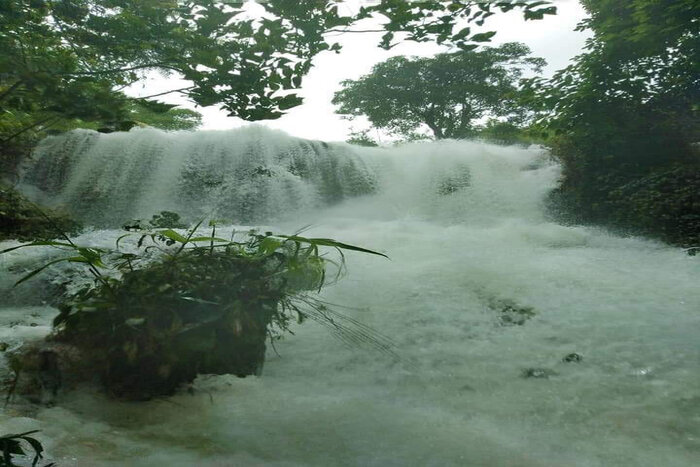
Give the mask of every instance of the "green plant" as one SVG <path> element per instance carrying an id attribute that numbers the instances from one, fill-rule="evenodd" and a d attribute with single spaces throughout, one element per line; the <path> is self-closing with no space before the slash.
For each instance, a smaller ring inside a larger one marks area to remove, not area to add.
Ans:
<path id="1" fill-rule="evenodd" d="M 143 399 L 172 393 L 177 387 L 203 373 L 247 375 L 260 373 L 264 360 L 266 339 L 277 340 L 293 323 L 310 319 L 321 323 L 346 342 L 371 344 L 383 351 L 391 352 L 391 345 L 385 337 L 333 308 L 311 294 L 340 278 L 345 269 L 343 250 L 385 256 L 377 252 L 325 238 L 309 238 L 298 235 L 276 235 L 251 231 L 226 239 L 217 237 L 215 223 L 209 235 L 198 235 L 200 223 L 183 233 L 170 229 L 143 229 L 136 226 L 117 240 L 117 250 L 77 246 L 66 236 L 65 241 L 42 241 L 11 248 L 4 252 L 24 247 L 46 245 L 68 250 L 70 255 L 50 262 L 19 279 L 18 284 L 30 279 L 52 264 L 70 262 L 85 264 L 94 281 L 69 297 L 60 305 L 52 339 L 78 347 L 89 359 L 89 365 L 96 369 L 108 393 L 130 399 Z M 119 245 L 125 238 L 138 235 L 138 253 L 119 252 Z M 323 246 L 333 249 L 338 255 L 333 259 L 322 251 Z M 327 276 L 327 266 L 335 268 L 335 275 Z"/>
<path id="2" fill-rule="evenodd" d="M 27 456 L 25 449 L 22 445 L 23 442 L 29 444 L 35 453 L 32 462 L 32 467 L 36 466 L 43 457 L 42 454 L 44 450 L 42 445 L 35 437 L 28 436 L 38 432 L 38 430 L 31 431 L 18 434 L 7 434 L 0 437 L 0 449 L 2 452 L 2 458 L 0 458 L 0 467 L 12 467 L 18 465 L 13 462 L 13 456 Z M 45 467 L 52 467 L 55 463 L 45 464 Z"/>

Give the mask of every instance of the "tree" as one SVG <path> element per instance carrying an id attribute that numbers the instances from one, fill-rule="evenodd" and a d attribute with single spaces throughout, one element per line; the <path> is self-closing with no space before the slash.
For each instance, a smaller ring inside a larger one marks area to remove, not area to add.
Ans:
<path id="1" fill-rule="evenodd" d="M 487 3 L 472 1 L 431 0 L 419 3 L 384 0 L 346 16 L 338 12 L 343 0 L 268 0 L 257 4 L 264 11 L 251 15 L 238 0 L 7 0 L 0 4 L 0 46 L 4 52 L 0 60 L 0 105 L 6 108 L 39 113 L 39 121 L 52 116 L 87 119 L 121 119 L 124 99 L 118 90 L 143 78 L 145 72 L 153 70 L 176 74 L 193 84 L 178 90 L 201 106 L 219 105 L 233 115 L 250 120 L 278 118 L 284 111 L 301 103 L 301 98 L 292 91 L 300 87 L 303 75 L 309 71 L 313 57 L 324 50 L 340 51 L 340 46 L 323 35 L 329 32 L 363 32 L 347 29 L 350 25 L 372 16 L 382 16 L 385 22 L 381 47 L 390 48 L 395 44 L 394 35 L 404 30 L 406 40 L 421 41 L 431 40 L 467 48 L 475 42 L 488 40 L 492 34 L 470 34 L 469 28 L 453 30 L 459 21 L 481 23 L 496 10 L 523 9 L 526 19 L 537 19 L 556 10 L 547 2 L 518 1 Z"/>
<path id="2" fill-rule="evenodd" d="M 564 179 L 558 194 L 566 206 L 575 211 L 577 220 L 610 224 L 685 244 L 694 244 L 700 241 L 700 205 L 697 201 L 700 183 L 696 141 L 700 140 L 700 74 L 698 70 L 700 43 L 700 3 L 690 0 L 631 0 L 623 2 L 612 0 L 583 0 L 583 5 L 591 16 L 578 26 L 593 32 L 584 53 L 576 57 L 573 64 L 555 74 L 551 80 L 532 79 L 527 84 L 532 106 L 540 106 L 542 124 L 554 134 L 552 141 L 555 155 L 561 160 L 564 170 Z"/>
<path id="3" fill-rule="evenodd" d="M 530 68 L 539 71 L 546 63 L 542 58 L 530 57 L 531 50 L 525 45 L 520 43 L 508 43 L 499 47 L 491 48 L 486 47 L 479 51 L 468 50 L 442 54 L 428 58 L 394 57 L 375 66 L 371 73 L 357 80 L 347 80 L 342 83 L 343 89 L 335 94 L 333 102 L 339 105 L 338 113 L 353 116 L 366 116 L 374 126 L 405 137 L 410 137 L 423 125 L 427 126 L 436 138 L 463 138 L 474 134 L 476 120 L 486 116 L 495 117 L 517 116 L 520 110 L 516 105 L 517 82 L 525 69 Z"/>
<path id="4" fill-rule="evenodd" d="M 134 100 L 128 107 L 129 113 L 128 117 L 132 120 L 134 124 L 148 126 L 165 130 L 192 130 L 196 129 L 201 125 L 202 119 L 202 115 L 195 111 L 189 109 L 179 108 L 176 106 L 155 101 L 143 100 Z"/>
<path id="5" fill-rule="evenodd" d="M 685 0 L 634 0 L 627 2 L 608 0 L 594 2 L 586 0 L 583 4 L 591 16 L 579 25 L 579 29 L 591 28 L 595 35 L 588 41 L 585 52 L 577 57 L 572 65 L 558 72 L 550 80 L 534 79 L 527 82 L 533 105 L 539 105 L 546 124 L 559 135 L 559 140 L 574 148 L 585 159 L 587 168 L 597 170 L 603 163 L 608 167 L 629 164 L 637 166 L 663 164 L 673 159 L 682 159 L 692 152 L 691 145 L 700 138 L 697 101 L 700 97 L 700 76 L 698 70 L 700 43 L 700 4 Z"/>
<path id="6" fill-rule="evenodd" d="M 368 129 L 363 131 L 351 131 L 350 136 L 346 141 L 347 143 L 359 146 L 372 147 L 376 147 L 380 145 L 369 135 Z"/>

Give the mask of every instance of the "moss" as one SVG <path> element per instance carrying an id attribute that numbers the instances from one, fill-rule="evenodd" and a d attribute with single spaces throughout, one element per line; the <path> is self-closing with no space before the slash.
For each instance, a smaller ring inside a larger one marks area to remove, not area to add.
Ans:
<path id="1" fill-rule="evenodd" d="M 0 185 L 0 240 L 15 239 L 25 241 L 41 239 L 53 239 L 61 236 L 61 232 L 76 234 L 81 230 L 80 224 L 64 213 L 46 208 L 39 208 L 11 187 Z"/>

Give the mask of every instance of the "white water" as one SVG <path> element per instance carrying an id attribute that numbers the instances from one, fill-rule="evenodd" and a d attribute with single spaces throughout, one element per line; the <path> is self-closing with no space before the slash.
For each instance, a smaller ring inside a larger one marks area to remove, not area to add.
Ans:
<path id="1" fill-rule="evenodd" d="M 1 432 L 38 429 L 50 455 L 62 465 L 289 466 L 696 466 L 700 455 L 700 261 L 674 248 L 639 238 L 619 238 L 598 229 L 560 226 L 547 220 L 541 205 L 545 193 L 555 185 L 558 172 L 540 151 L 451 142 L 440 144 L 419 144 L 391 150 L 356 150 L 375 174 L 379 190 L 374 194 L 347 200 L 321 211 L 301 209 L 274 222 L 275 231 L 290 231 L 312 222 L 308 235 L 327 236 L 386 252 L 392 260 L 356 254 L 348 256 L 349 276 L 323 294 L 327 300 L 359 308 L 352 315 L 394 339 L 401 362 L 366 349 L 347 348 L 313 323 L 302 326 L 276 346 L 281 358 L 270 352 L 262 378 L 208 377 L 197 382 L 197 392 L 145 403 L 117 403 L 88 390 L 63 395 L 57 406 L 27 412 L 23 406 L 9 406 L 0 423 Z M 3 321 L 25 321 L 3 331 L 3 339 L 48 329 L 27 324 L 46 322 L 50 309 L 15 307 L 3 310 Z M 521 326 L 501 326 L 492 303 L 505 300 L 534 308 L 536 316 Z M 118 231 L 94 231 L 79 238 L 82 243 L 109 244 Z M 0 256 L 3 275 L 9 266 L 34 262 L 28 252 Z M 548 368 L 558 374 L 547 379 L 522 378 L 526 368 Z M 564 363 L 561 358 L 574 351 L 584 356 L 580 363 Z M 109 135 L 124 142 L 144 135 Z M 186 136 L 206 142 L 221 135 Z"/>

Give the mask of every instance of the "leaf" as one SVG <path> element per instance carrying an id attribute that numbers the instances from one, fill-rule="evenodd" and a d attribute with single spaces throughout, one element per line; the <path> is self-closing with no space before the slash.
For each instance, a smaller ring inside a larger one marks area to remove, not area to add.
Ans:
<path id="1" fill-rule="evenodd" d="M 190 301 L 196 303 L 214 305 L 218 305 L 221 303 L 205 300 L 200 298 L 187 296 L 180 296 L 179 298 L 183 300 Z"/>
<path id="2" fill-rule="evenodd" d="M 230 240 L 217 237 L 213 237 L 203 236 L 201 237 L 194 237 L 189 239 L 189 242 L 193 242 L 212 241 L 219 242 L 230 243 Z"/>
<path id="3" fill-rule="evenodd" d="M 126 320 L 125 319 L 125 324 L 129 326 L 139 326 L 145 323 L 145 318 L 130 318 Z"/>
<path id="4" fill-rule="evenodd" d="M 116 243 L 116 249 L 119 250 L 119 245 L 120 241 L 126 237 L 131 236 L 132 234 L 131 232 L 129 233 L 124 234 L 117 238 Z"/>
<path id="5" fill-rule="evenodd" d="M 278 248 L 282 246 L 284 242 L 275 238 L 271 236 L 268 236 L 261 240 L 259 246 L 259 251 L 266 255 L 268 255 L 275 252 Z"/>
<path id="6" fill-rule="evenodd" d="M 24 282 L 33 277 L 45 269 L 54 264 L 65 261 L 71 261 L 72 258 L 60 258 L 62 259 L 55 260 L 45 264 L 39 268 L 31 272 L 17 281 L 14 285 L 14 287 Z"/>
<path id="7" fill-rule="evenodd" d="M 182 235 L 171 229 L 167 229 L 163 230 L 157 230 L 156 232 L 161 235 L 165 237 L 183 244 L 187 243 L 189 241 L 188 238 L 187 238 Z"/>
<path id="8" fill-rule="evenodd" d="M 479 33 L 472 36 L 471 40 L 475 42 L 488 42 L 496 33 L 495 31 L 491 31 L 489 32 Z"/>
<path id="9" fill-rule="evenodd" d="M 96 248 L 82 247 L 77 247 L 78 251 L 86 261 L 84 261 L 88 263 L 100 267 L 106 267 L 106 265 L 102 262 L 101 257 L 102 250 Z"/>
<path id="10" fill-rule="evenodd" d="M 465 38 L 470 34 L 471 30 L 469 27 L 465 27 L 462 29 L 452 37 L 452 40 L 457 41 Z"/>
<path id="11" fill-rule="evenodd" d="M 297 236 L 278 235 L 278 237 L 285 238 L 296 242 L 305 243 L 313 245 L 327 246 L 332 247 L 366 253 L 386 257 L 384 258 L 390 259 L 387 255 L 375 251 L 352 245 L 336 241 L 336 240 L 324 238 L 309 238 Z"/>
<path id="12" fill-rule="evenodd" d="M 22 439 L 31 445 L 35 452 L 35 455 L 33 459 L 32 466 L 35 467 L 41 457 L 42 459 L 42 454 L 44 450 L 43 447 L 39 441 L 31 437 L 26 436 L 22 436 L 21 439 Z"/>
<path id="13" fill-rule="evenodd" d="M 76 248 L 76 246 L 72 244 L 68 243 L 51 241 L 37 241 L 35 242 L 29 243 L 10 248 L 0 251 L 0 254 L 6 253 L 12 251 L 22 248 L 26 247 L 39 246 L 62 246 L 70 248 Z"/>

